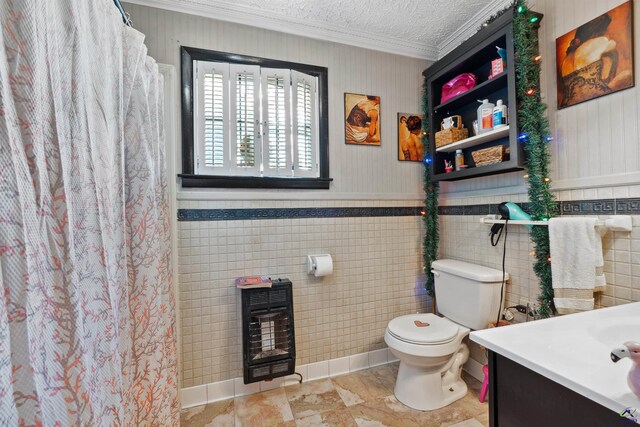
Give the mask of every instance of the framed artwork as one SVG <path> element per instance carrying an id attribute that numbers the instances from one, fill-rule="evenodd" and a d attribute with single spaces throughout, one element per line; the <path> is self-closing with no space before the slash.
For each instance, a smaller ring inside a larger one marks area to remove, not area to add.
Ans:
<path id="1" fill-rule="evenodd" d="M 633 2 L 628 1 L 569 32 L 556 39 L 557 92 L 558 110 L 634 86 L 633 29 Z"/>
<path id="2" fill-rule="evenodd" d="M 345 107 L 345 144 L 381 146 L 380 129 L 380 97 L 376 96 L 345 93 L 344 103 Z"/>
<path id="3" fill-rule="evenodd" d="M 398 161 L 411 161 L 422 162 L 424 155 L 424 145 L 422 139 L 422 125 L 423 115 L 419 114 L 405 113 L 397 113 L 397 120 L 398 142 Z"/>

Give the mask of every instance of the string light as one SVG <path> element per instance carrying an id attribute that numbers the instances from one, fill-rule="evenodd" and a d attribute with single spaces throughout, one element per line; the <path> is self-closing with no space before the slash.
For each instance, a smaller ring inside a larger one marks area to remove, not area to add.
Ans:
<path id="1" fill-rule="evenodd" d="M 539 17 L 535 16 L 534 16 L 528 20 L 532 23 L 534 23 L 538 21 L 539 19 Z"/>
<path id="2" fill-rule="evenodd" d="M 549 135 L 545 137 L 545 139 L 548 143 L 549 142 L 553 140 L 553 137 L 550 135 Z"/>
<path id="3" fill-rule="evenodd" d="M 426 215 L 426 211 L 423 210 L 420 212 L 422 216 Z"/>
<path id="4" fill-rule="evenodd" d="M 548 263 L 552 262 L 551 261 L 551 257 L 548 257 L 547 260 Z"/>
<path id="5" fill-rule="evenodd" d="M 523 5 L 519 5 L 517 9 L 518 13 L 522 13 L 526 11 L 526 9 Z"/>
<path id="6" fill-rule="evenodd" d="M 544 178 L 544 182 L 549 182 L 552 180 L 550 178 L 546 177 Z"/>
<path id="7" fill-rule="evenodd" d="M 523 141 L 527 139 L 528 138 L 528 134 L 524 133 L 523 133 L 518 136 L 518 140 Z"/>
<path id="8" fill-rule="evenodd" d="M 425 165 L 429 165 L 432 164 L 433 161 L 432 158 L 427 156 L 427 157 L 424 158 L 423 162 Z"/>
<path id="9" fill-rule="evenodd" d="M 538 254 L 534 251 L 531 251 L 529 254 L 530 256 L 534 257 Z"/>
<path id="10" fill-rule="evenodd" d="M 523 177 L 524 179 L 528 179 L 529 177 L 528 173 L 527 175 L 526 173 Z"/>
<path id="11" fill-rule="evenodd" d="M 534 88 L 530 88 L 526 90 L 525 93 L 527 96 L 531 96 L 535 94 L 536 92 L 536 90 Z"/>
<path id="12" fill-rule="evenodd" d="M 542 56 L 540 55 L 538 55 L 534 57 L 533 60 L 533 61 L 537 63 L 541 61 L 542 60 Z"/>

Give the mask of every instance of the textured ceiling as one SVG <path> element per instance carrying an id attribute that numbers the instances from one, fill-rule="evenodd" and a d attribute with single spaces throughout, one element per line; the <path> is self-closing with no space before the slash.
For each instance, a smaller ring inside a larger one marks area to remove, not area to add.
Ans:
<path id="1" fill-rule="evenodd" d="M 484 18 L 494 11 L 496 3 L 505 3 L 500 0 L 321 0 L 125 0 L 130 2 L 216 18 L 276 30 L 376 49 L 394 52 L 433 59 L 437 59 L 439 47 L 469 22 Z"/>
<path id="2" fill-rule="evenodd" d="M 298 21 L 302 20 L 310 24 L 336 26 L 349 30 L 378 36 L 382 35 L 437 46 L 459 27 L 491 2 L 487 0 L 403 0 L 399 1 L 379 0 L 325 0 L 321 1 L 299 0 L 198 0 L 202 3 L 217 4 L 231 4 L 263 11 L 268 10 L 284 17 Z"/>

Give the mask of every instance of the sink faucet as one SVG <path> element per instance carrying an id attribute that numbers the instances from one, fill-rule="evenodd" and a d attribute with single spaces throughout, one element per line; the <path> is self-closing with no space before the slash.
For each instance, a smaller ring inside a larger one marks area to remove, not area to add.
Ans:
<path id="1" fill-rule="evenodd" d="M 623 347 L 618 348 L 612 351 L 610 356 L 612 361 L 616 363 L 623 358 L 629 357 L 632 361 L 632 366 L 629 372 L 627 379 L 628 384 L 633 393 L 640 397 L 640 343 L 630 341 L 625 343 Z"/>

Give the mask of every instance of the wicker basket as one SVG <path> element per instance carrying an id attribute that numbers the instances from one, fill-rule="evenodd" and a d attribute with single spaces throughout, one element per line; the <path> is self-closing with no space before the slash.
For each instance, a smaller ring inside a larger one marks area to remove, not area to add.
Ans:
<path id="1" fill-rule="evenodd" d="M 441 125 L 441 130 L 435 133 L 435 141 L 436 149 L 456 142 L 465 139 L 469 136 L 469 130 L 463 127 L 462 121 L 460 116 L 452 116 L 457 119 L 454 121 L 458 126 L 448 129 L 443 129 L 443 122 Z"/>
<path id="2" fill-rule="evenodd" d="M 476 167 L 485 166 L 502 162 L 506 154 L 508 154 L 509 149 L 502 145 L 498 145 L 496 146 L 482 149 L 478 150 L 472 152 L 472 157 L 476 166 Z"/>

